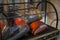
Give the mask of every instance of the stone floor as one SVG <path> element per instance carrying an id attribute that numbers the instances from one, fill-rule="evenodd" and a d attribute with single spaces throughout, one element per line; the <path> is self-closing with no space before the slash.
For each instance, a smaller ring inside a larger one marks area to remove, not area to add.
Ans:
<path id="1" fill-rule="evenodd" d="M 58 40 L 60 40 L 60 32 L 59 35 Z"/>

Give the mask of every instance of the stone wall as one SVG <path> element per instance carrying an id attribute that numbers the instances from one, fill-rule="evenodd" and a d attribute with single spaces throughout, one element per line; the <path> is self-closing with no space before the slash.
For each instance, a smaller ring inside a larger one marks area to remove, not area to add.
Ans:
<path id="1" fill-rule="evenodd" d="M 55 6 L 58 12 L 59 18 L 60 19 L 60 0 L 50 0 Z M 55 13 L 48 13 L 47 18 L 48 21 L 47 21 L 49 25 L 51 25 L 49 24 L 53 21 L 52 20 L 56 19 Z M 54 12 L 53 7 L 52 9 L 51 5 L 49 11 Z M 52 22 L 52 26 L 56 27 L 55 26 L 56 22 L 55 20 L 53 24 Z M 60 20 L 59 21 L 58 29 L 60 29 Z"/>

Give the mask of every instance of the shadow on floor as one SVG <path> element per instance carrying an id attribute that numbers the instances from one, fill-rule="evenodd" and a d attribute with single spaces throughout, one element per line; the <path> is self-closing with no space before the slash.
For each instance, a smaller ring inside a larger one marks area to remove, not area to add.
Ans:
<path id="1" fill-rule="evenodd" d="M 60 40 L 60 31 L 59 34 L 58 40 Z"/>

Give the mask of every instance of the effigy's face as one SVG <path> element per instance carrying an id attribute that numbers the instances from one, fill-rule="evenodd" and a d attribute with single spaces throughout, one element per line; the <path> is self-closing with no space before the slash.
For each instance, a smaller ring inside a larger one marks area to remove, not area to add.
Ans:
<path id="1" fill-rule="evenodd" d="M 37 13 L 33 10 L 28 13 L 30 14 L 33 15 L 31 14 L 35 14 Z"/>

